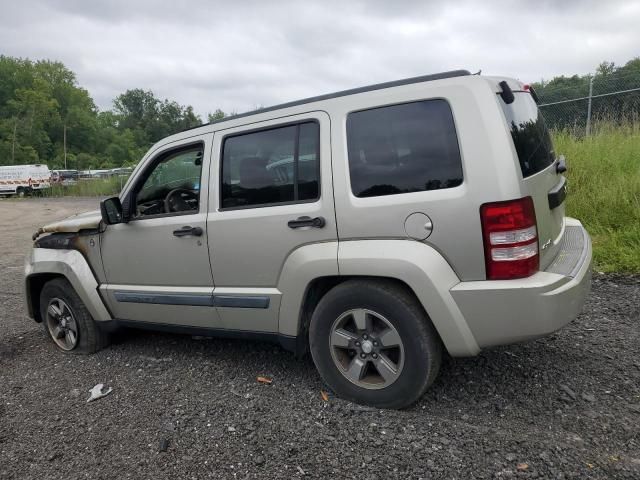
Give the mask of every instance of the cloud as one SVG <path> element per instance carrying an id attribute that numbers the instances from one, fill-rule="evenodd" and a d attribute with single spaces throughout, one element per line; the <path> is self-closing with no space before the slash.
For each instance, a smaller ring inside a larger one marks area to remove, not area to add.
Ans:
<path id="1" fill-rule="evenodd" d="M 79 83 L 89 91 L 101 109 L 108 109 L 114 97 L 129 88 L 152 89 L 157 96 L 192 105 L 202 115 L 217 109 L 242 112 L 260 105 L 265 106 L 367 84 L 458 68 L 513 76 L 529 82 L 561 74 L 588 73 L 605 59 L 620 64 L 638 55 L 640 3 L 632 1 L 491 1 L 479 2 L 413 1 L 401 2 L 375 1 L 267 2 L 255 0 L 242 2 L 119 0 L 92 2 L 80 0 L 26 0 L 5 4 L 0 22 L 0 54 L 61 61 L 76 73 Z"/>

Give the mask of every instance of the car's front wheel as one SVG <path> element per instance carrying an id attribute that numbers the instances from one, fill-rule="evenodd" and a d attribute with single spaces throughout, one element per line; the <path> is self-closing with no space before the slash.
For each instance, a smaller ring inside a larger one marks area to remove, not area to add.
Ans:
<path id="1" fill-rule="evenodd" d="M 441 362 L 441 341 L 430 320 L 414 296 L 401 285 L 383 280 L 351 280 L 336 286 L 322 298 L 312 316 L 309 333 L 310 350 L 315 363 L 324 381 L 341 397 L 361 403 L 383 408 L 403 408 L 415 402 L 435 379 Z"/>
<path id="2" fill-rule="evenodd" d="M 41 290 L 40 299 L 40 312 L 46 332 L 60 350 L 68 353 L 89 354 L 94 353 L 107 345 L 109 340 L 108 333 L 101 330 L 96 323 L 82 301 L 68 281 L 63 278 L 56 278 L 46 283 Z"/>

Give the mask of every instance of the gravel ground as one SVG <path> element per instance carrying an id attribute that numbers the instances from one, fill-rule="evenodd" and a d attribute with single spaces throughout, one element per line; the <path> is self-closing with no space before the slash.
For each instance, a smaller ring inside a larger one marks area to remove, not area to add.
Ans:
<path id="1" fill-rule="evenodd" d="M 118 336 L 113 346 L 90 357 L 60 354 L 45 337 L 42 327 L 25 318 L 21 291 L 23 255 L 30 246 L 30 235 L 40 224 L 97 206 L 96 199 L 0 200 L 0 290 L 2 335 L 0 339 L 0 479 L 93 478 L 368 478 L 640 478 L 640 277 L 595 276 L 592 293 L 583 314 L 567 328 L 545 339 L 484 352 L 474 359 L 446 359 L 437 382 L 415 406 L 405 411 L 385 411 L 360 407 L 330 396 L 326 402 L 321 396 L 323 384 L 309 359 L 296 360 L 290 353 L 269 344 L 128 331 Z M 88 390 L 99 382 L 114 388 L 109 396 L 87 404 Z M 259 374 L 274 379 L 270 386 L 256 382 Z"/>

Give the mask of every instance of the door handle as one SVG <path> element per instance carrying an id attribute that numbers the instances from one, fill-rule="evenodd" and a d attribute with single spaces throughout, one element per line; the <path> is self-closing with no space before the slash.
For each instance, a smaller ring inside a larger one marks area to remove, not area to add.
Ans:
<path id="1" fill-rule="evenodd" d="M 288 223 L 288 227 L 293 229 L 305 227 L 323 228 L 326 223 L 324 217 L 317 217 L 313 218 L 306 216 L 302 216 L 294 220 L 290 220 Z"/>
<path id="2" fill-rule="evenodd" d="M 177 237 L 190 236 L 201 236 L 203 233 L 203 229 L 199 227 L 184 226 L 180 229 L 176 230 L 173 231 L 173 235 Z"/>

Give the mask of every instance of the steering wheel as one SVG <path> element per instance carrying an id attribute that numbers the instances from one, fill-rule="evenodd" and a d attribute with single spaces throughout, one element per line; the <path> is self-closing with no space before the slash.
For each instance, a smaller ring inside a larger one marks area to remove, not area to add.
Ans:
<path id="1" fill-rule="evenodd" d="M 170 191 L 166 196 L 164 200 L 164 209 L 166 213 L 180 212 L 183 211 L 192 210 L 193 208 L 188 202 L 187 200 L 193 200 L 197 202 L 198 198 L 197 194 L 196 194 L 190 190 L 183 188 L 177 188 Z"/>

